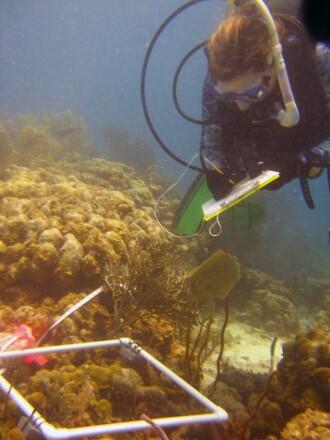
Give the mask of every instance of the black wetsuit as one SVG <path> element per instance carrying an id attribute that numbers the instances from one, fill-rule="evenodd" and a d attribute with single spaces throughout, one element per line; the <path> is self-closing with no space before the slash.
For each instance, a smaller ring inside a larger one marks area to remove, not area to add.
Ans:
<path id="1" fill-rule="evenodd" d="M 203 117 L 212 119 L 216 123 L 203 127 L 201 146 L 202 156 L 206 157 L 224 171 L 224 176 L 213 170 L 207 161 L 203 160 L 210 188 L 217 198 L 221 197 L 232 188 L 227 179 L 237 182 L 247 175 L 254 176 L 260 173 L 261 169 L 272 169 L 280 172 L 280 178 L 266 188 L 275 190 L 299 175 L 298 154 L 307 152 L 327 139 L 330 135 L 330 106 L 327 98 L 330 88 L 330 52 L 326 47 L 319 51 L 322 56 L 317 59 L 315 46 L 310 41 L 303 28 L 282 17 L 288 32 L 286 39 L 282 44 L 283 52 L 294 97 L 300 113 L 300 120 L 296 126 L 288 128 L 283 127 L 273 117 L 278 111 L 278 106 L 283 107 L 279 88 L 277 84 L 271 93 L 264 101 L 251 104 L 247 110 L 241 111 L 234 102 L 224 102 L 209 92 L 213 82 L 208 74 L 204 84 L 203 95 Z"/>

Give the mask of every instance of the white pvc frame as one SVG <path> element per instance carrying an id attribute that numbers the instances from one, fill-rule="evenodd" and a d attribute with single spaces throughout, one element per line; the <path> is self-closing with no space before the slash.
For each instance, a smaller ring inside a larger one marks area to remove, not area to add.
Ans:
<path id="1" fill-rule="evenodd" d="M 92 342 L 35 348 L 14 351 L 0 352 L 0 359 L 10 359 L 24 357 L 30 355 L 55 353 L 102 348 L 109 348 L 120 347 L 128 349 L 133 355 L 140 356 L 145 360 L 150 363 L 159 371 L 165 375 L 210 411 L 210 413 L 153 419 L 156 425 L 162 428 L 171 428 L 191 424 L 223 423 L 228 420 L 228 415 L 226 411 L 212 402 L 198 391 L 177 375 L 154 357 L 140 347 L 129 338 L 120 338 L 122 339 L 97 341 Z M 36 428 L 40 430 L 41 434 L 48 440 L 64 440 L 75 439 L 89 436 L 92 437 L 107 434 L 117 434 L 152 429 L 151 425 L 143 420 L 139 420 L 109 424 L 98 425 L 75 428 L 57 428 L 47 422 L 19 392 L 0 374 L 0 388 L 8 397 L 13 399 L 21 411 Z"/>

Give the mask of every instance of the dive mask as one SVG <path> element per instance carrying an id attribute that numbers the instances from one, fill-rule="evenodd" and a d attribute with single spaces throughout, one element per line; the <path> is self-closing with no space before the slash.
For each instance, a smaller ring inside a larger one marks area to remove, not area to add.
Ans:
<path id="1" fill-rule="evenodd" d="M 225 101 L 240 101 L 248 103 L 254 103 L 263 101 L 269 94 L 269 90 L 267 86 L 263 83 L 250 88 L 245 91 L 240 93 L 234 92 L 222 92 L 218 82 L 214 87 L 213 85 L 214 95 L 219 99 Z"/>

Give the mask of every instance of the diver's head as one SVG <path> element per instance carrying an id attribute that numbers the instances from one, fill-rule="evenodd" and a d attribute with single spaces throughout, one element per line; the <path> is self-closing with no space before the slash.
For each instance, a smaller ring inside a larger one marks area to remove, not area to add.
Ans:
<path id="1" fill-rule="evenodd" d="M 240 110 L 246 110 L 252 103 L 264 100 L 275 85 L 276 77 L 270 34 L 264 21 L 254 6 L 249 5 L 231 13 L 218 27 L 208 40 L 207 47 L 209 70 L 211 77 L 216 85 L 215 89 L 221 98 L 236 102 Z M 283 26 L 278 22 L 277 27 L 280 38 L 285 32 Z"/>

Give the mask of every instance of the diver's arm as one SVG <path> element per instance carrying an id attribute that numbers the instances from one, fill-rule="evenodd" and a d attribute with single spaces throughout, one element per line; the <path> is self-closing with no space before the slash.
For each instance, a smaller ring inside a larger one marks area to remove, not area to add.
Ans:
<path id="1" fill-rule="evenodd" d="M 202 126 L 201 144 L 200 149 L 201 161 L 207 180 L 208 185 L 214 197 L 217 199 L 224 197 L 232 189 L 232 184 L 230 184 L 225 176 L 226 171 L 229 168 L 225 156 L 222 145 L 223 138 L 222 134 L 221 117 L 219 110 L 218 102 L 216 98 L 212 93 L 212 82 L 210 76 L 208 75 L 205 80 L 203 90 L 203 97 L 202 102 L 203 112 L 203 120 L 210 120 L 215 122 Z"/>
<path id="2" fill-rule="evenodd" d="M 203 157 L 207 157 L 210 161 L 220 168 L 224 165 L 225 157 L 222 147 L 222 137 L 221 116 L 219 112 L 217 98 L 212 93 L 212 88 L 213 86 L 212 81 L 208 75 L 205 80 L 203 89 L 202 106 L 202 112 L 203 120 L 213 121 L 211 123 L 202 127 L 201 146 L 201 157 L 203 165 L 205 165 L 206 169 L 212 169 L 211 164 L 203 159 Z"/>
<path id="3" fill-rule="evenodd" d="M 316 60 L 316 64 L 320 77 L 321 82 L 323 87 L 327 102 L 328 111 L 330 112 L 330 48 L 325 44 L 320 42 L 316 45 L 315 52 Z"/>

